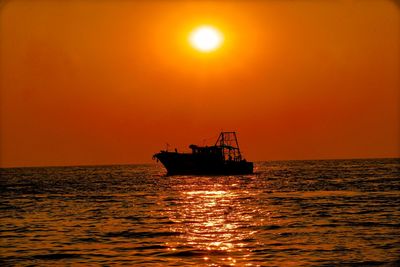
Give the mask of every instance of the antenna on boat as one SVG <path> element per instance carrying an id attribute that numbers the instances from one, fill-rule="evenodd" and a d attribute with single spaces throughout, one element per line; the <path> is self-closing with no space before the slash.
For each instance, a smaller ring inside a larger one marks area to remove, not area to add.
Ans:
<path id="1" fill-rule="evenodd" d="M 169 147 L 170 146 L 169 143 L 166 143 L 166 150 L 168 153 Z"/>

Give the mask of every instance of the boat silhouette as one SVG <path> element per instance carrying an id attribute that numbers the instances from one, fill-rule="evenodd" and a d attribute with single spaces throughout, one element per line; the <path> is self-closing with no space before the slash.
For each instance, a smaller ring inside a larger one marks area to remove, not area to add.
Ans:
<path id="1" fill-rule="evenodd" d="M 221 132 L 214 146 L 200 146 L 192 144 L 188 147 L 193 151 L 190 153 L 179 153 L 175 148 L 175 151 L 171 152 L 167 150 L 161 150 L 160 152 L 153 155 L 153 159 L 156 159 L 163 164 L 167 171 L 167 175 L 186 175 L 190 174 L 205 175 L 225 175 L 248 174 L 253 173 L 253 162 L 248 162 L 242 157 L 236 135 L 236 132 Z"/>

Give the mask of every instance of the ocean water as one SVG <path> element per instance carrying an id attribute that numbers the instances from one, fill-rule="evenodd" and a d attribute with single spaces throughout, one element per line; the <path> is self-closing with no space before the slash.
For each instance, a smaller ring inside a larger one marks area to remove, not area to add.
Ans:
<path id="1" fill-rule="evenodd" d="M 27 168 L 1 169 L 0 188 L 0 266 L 117 266 L 121 265 L 132 266 L 400 266 L 400 159 L 371 159 L 364 160 L 290 161 L 262 162 L 256 163 L 256 173 L 252 175 L 228 176 L 166 176 L 162 165 Z"/>

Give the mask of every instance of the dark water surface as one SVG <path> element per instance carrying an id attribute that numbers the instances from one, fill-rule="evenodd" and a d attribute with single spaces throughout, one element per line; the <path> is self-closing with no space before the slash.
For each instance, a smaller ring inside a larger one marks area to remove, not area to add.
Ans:
<path id="1" fill-rule="evenodd" d="M 91 266 L 105 265 L 164 266 L 328 266 L 400 266 L 400 159 L 382 159 L 375 160 L 290 161 L 256 163 L 255 175 L 205 177 L 181 176 L 165 177 L 161 166 L 149 165 L 1 169 L 0 185 L 0 265 L 29 265 L 48 266 L 71 265 Z"/>

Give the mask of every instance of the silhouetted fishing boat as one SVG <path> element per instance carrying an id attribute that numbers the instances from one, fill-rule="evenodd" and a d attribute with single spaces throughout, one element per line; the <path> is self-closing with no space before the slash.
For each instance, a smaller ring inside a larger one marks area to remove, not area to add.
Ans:
<path id="1" fill-rule="evenodd" d="M 213 175 L 224 175 L 245 174 L 249 174 L 253 173 L 253 163 L 249 162 L 242 158 L 235 132 L 221 132 L 214 146 L 206 146 L 190 145 L 189 147 L 192 151 L 192 153 L 178 153 L 177 150 L 170 152 L 168 150 L 161 150 L 160 152 L 153 155 L 153 159 L 155 158 L 161 162 L 167 170 L 167 175 L 188 174 Z"/>

